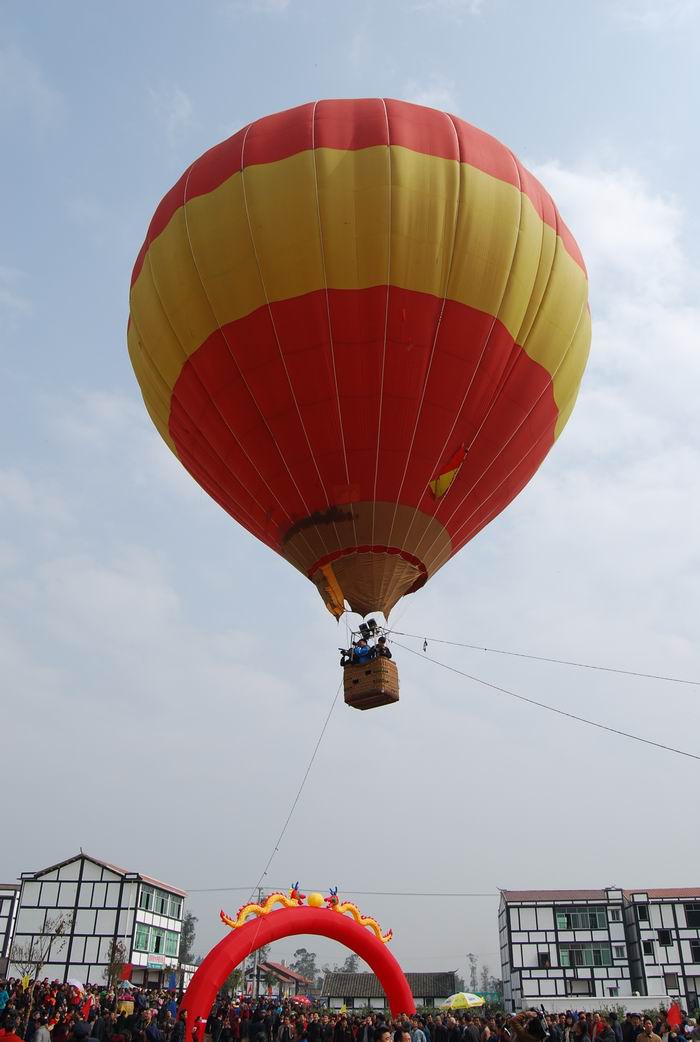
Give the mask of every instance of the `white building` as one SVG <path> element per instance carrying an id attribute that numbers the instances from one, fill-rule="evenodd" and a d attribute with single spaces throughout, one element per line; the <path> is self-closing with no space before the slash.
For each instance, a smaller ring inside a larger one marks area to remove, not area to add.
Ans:
<path id="1" fill-rule="evenodd" d="M 0 978 L 6 973 L 8 965 L 10 949 L 14 930 L 20 888 L 19 884 L 13 883 L 0 884 Z"/>
<path id="2" fill-rule="evenodd" d="M 503 891 L 499 911 L 499 932 L 505 1005 L 507 1010 L 516 1010 L 533 1005 L 548 1004 L 547 1000 L 566 999 L 574 995 L 576 1008 L 584 1008 L 586 999 L 595 999 L 594 1005 L 632 995 L 631 973 L 628 956 L 624 919 L 624 895 L 622 890 L 610 888 L 605 890 L 537 891 Z"/>
<path id="3" fill-rule="evenodd" d="M 700 992 L 700 888 L 626 891 L 625 914 L 626 929 L 629 940 L 629 955 L 633 988 L 641 994 L 648 995 L 662 992 L 680 1000 L 682 1006 L 689 1011 L 697 1009 Z"/>
<path id="4" fill-rule="evenodd" d="M 14 943 L 27 944 L 33 936 L 44 933 L 47 920 L 63 915 L 69 921 L 66 935 L 52 945 L 51 959 L 42 970 L 42 976 L 63 981 L 74 977 L 85 983 L 104 983 L 111 942 L 122 941 L 132 970 L 130 979 L 136 984 L 164 984 L 177 966 L 185 891 L 136 872 L 131 872 L 82 852 L 72 858 L 34 873 L 23 873 L 14 932 Z M 18 972 L 11 964 L 9 972 Z"/>
<path id="5" fill-rule="evenodd" d="M 564 1000 L 576 995 L 575 1005 L 580 1008 L 594 1008 L 622 998 L 629 1009 L 635 1006 L 633 995 L 645 999 L 648 1007 L 678 999 L 682 1007 L 691 1011 L 698 1007 L 700 996 L 700 888 L 629 890 L 610 888 L 603 890 L 551 891 L 503 891 L 499 912 L 499 933 L 506 1008 L 513 1010 L 540 1003 L 552 1009 L 560 1008 Z"/>

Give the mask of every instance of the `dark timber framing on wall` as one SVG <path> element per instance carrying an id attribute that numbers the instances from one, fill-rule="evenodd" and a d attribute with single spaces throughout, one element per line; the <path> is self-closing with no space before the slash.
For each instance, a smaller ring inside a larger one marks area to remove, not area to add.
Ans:
<path id="1" fill-rule="evenodd" d="M 591 997 L 614 999 L 636 994 L 657 999 L 678 999 L 684 1008 L 695 1010 L 700 994 L 700 887 L 679 889 L 576 891 L 503 891 L 499 914 L 499 934 L 505 998 L 509 1008 L 517 1008 L 529 1000 L 563 998 L 588 990 Z M 610 945 L 610 966 L 563 966 L 561 952 L 571 942 L 577 943 Z M 605 921 L 590 928 L 563 929 L 556 918 L 566 907 L 586 909 L 605 906 Z M 610 994 L 617 988 L 620 995 Z"/>
<path id="2" fill-rule="evenodd" d="M 65 981 L 79 969 L 86 982 L 102 982 L 109 962 L 109 947 L 120 938 L 124 938 L 130 963 L 134 958 L 134 936 L 137 923 L 143 919 L 149 924 L 153 918 L 150 913 L 139 911 L 139 896 L 144 883 L 178 902 L 179 918 L 163 913 L 156 914 L 156 923 L 170 923 L 155 928 L 180 933 L 185 892 L 154 879 L 117 867 L 83 853 L 35 873 L 23 873 L 14 937 L 19 941 L 28 941 L 43 929 L 47 918 L 67 913 L 70 917 L 70 927 L 60 954 L 55 950 L 47 964 L 55 975 Z M 144 971 L 144 978 L 148 975 L 147 967 L 135 966 Z"/>
<path id="3" fill-rule="evenodd" d="M 499 928 L 505 999 L 512 1010 L 532 1001 L 573 997 L 600 996 L 609 1000 L 631 993 L 630 974 L 624 933 L 623 892 L 615 887 L 605 891 L 538 892 L 504 891 L 499 912 Z M 609 963 L 597 965 L 565 965 L 561 958 L 567 945 L 580 945 L 610 950 Z M 559 917 L 567 910 L 596 913 L 601 923 L 594 927 L 560 926 Z M 623 955 L 615 954 L 622 947 Z"/>

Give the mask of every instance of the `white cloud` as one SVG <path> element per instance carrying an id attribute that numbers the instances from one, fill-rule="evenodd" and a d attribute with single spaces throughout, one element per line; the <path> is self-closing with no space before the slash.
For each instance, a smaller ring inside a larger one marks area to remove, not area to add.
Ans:
<path id="1" fill-rule="evenodd" d="M 291 0 L 229 0 L 227 7 L 231 13 L 246 13 L 266 15 L 275 15 L 280 14 L 288 9 L 291 4 Z"/>
<path id="2" fill-rule="evenodd" d="M 68 505 L 53 481 L 43 484 L 31 481 L 27 475 L 17 469 L 0 469 L 0 514 L 12 512 L 14 515 L 38 517 L 53 524 L 67 520 L 70 515 Z"/>
<path id="3" fill-rule="evenodd" d="M 424 83 L 414 80 L 410 80 L 405 83 L 401 96 L 408 101 L 445 111 L 455 111 L 458 107 L 454 85 L 451 81 L 446 81 L 434 76 L 432 79 Z"/>
<path id="4" fill-rule="evenodd" d="M 414 9 L 418 11 L 440 13 L 444 13 L 455 16 L 473 16 L 481 14 L 486 4 L 487 0 L 417 0 L 414 4 Z"/>
<path id="5" fill-rule="evenodd" d="M 150 87 L 149 94 L 152 112 L 171 146 L 176 146 L 194 124 L 194 106 L 189 96 L 177 84 L 162 85 L 158 88 Z"/>
<path id="6" fill-rule="evenodd" d="M 700 0 L 614 0 L 611 9 L 615 17 L 624 25 L 633 28 L 658 32 L 667 29 L 675 29 L 685 25 L 700 15 Z"/>
<path id="7" fill-rule="evenodd" d="M 0 45 L 0 121 L 18 118 L 28 118 L 44 128 L 54 123 L 64 115 L 65 109 L 64 99 L 58 90 L 48 82 L 40 66 L 27 55 L 15 44 Z"/>
<path id="8" fill-rule="evenodd" d="M 32 308 L 31 302 L 21 288 L 25 278 L 24 273 L 14 268 L 0 265 L 0 315 L 8 322 L 15 321 L 31 312 Z"/>

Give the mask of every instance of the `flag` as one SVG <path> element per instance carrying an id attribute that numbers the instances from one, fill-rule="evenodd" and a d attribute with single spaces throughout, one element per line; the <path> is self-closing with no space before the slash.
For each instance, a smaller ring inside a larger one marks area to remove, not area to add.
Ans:
<path id="1" fill-rule="evenodd" d="M 131 963 L 125 963 L 122 967 L 120 972 L 119 981 L 128 981 L 132 973 L 133 967 Z"/>
<path id="2" fill-rule="evenodd" d="M 467 454 L 467 449 L 463 444 L 445 465 L 441 473 L 433 480 L 429 481 L 429 487 L 433 495 L 436 499 L 445 494 L 456 477 Z"/>
<path id="3" fill-rule="evenodd" d="M 671 1004 L 666 1017 L 669 1026 L 675 1030 L 678 1030 L 682 1022 L 682 1018 L 680 1006 L 677 1001 L 671 1002 Z"/>
<path id="4" fill-rule="evenodd" d="M 29 985 L 30 978 L 26 973 L 22 978 L 21 984 L 24 991 L 25 990 L 26 990 Z"/>

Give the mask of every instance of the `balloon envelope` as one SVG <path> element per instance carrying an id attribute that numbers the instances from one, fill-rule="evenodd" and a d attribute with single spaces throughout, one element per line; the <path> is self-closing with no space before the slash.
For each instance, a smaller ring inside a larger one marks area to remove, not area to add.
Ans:
<path id="1" fill-rule="evenodd" d="M 420 587 L 509 503 L 532 477 L 561 431 L 574 405 L 590 344 L 587 276 L 580 251 L 546 191 L 505 146 L 475 127 L 444 113 L 397 100 L 320 101 L 258 120 L 195 160 L 158 206 L 134 269 L 130 296 L 129 351 L 148 411 L 165 441 L 200 485 L 242 525 L 314 581 L 331 612 L 339 616 L 346 602 L 358 613 L 390 610 L 401 596 Z"/>

